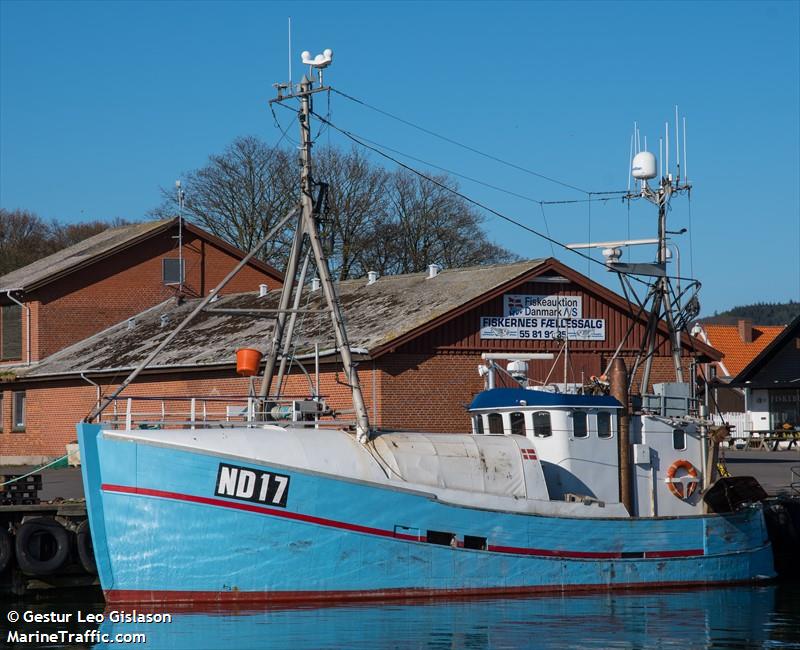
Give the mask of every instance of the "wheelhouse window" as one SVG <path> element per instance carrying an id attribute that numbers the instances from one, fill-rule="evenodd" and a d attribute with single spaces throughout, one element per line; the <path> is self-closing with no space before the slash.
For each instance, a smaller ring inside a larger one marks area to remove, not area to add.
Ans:
<path id="1" fill-rule="evenodd" d="M 597 437 L 603 439 L 607 439 L 612 437 L 611 422 L 611 414 L 608 412 L 598 412 L 596 416 L 597 430 Z"/>
<path id="2" fill-rule="evenodd" d="M 473 427 L 474 433 L 480 435 L 484 434 L 483 420 L 481 415 L 476 415 L 472 417 L 473 423 Z"/>
<path id="3" fill-rule="evenodd" d="M 0 306 L 0 361 L 15 360 L 20 360 L 22 357 L 22 309 L 18 304 Z"/>
<path id="4" fill-rule="evenodd" d="M 573 427 L 573 433 L 575 438 L 588 438 L 587 419 L 587 413 L 584 411 L 575 411 L 572 413 Z"/>
<path id="5" fill-rule="evenodd" d="M 520 412 L 512 412 L 510 415 L 510 420 L 511 434 L 524 436 L 526 435 L 525 418 L 524 413 Z"/>
<path id="6" fill-rule="evenodd" d="M 498 413 L 492 413 L 488 415 L 489 434 L 504 434 L 503 427 L 502 416 Z"/>
<path id="7" fill-rule="evenodd" d="M 678 450 L 686 450 L 686 432 L 682 429 L 674 429 L 673 432 L 673 449 Z"/>
<path id="8" fill-rule="evenodd" d="M 13 393 L 13 414 L 12 427 L 13 431 L 25 431 L 26 413 L 26 395 L 24 391 L 18 391 Z"/>
<path id="9" fill-rule="evenodd" d="M 538 437 L 550 437 L 552 434 L 552 429 L 550 412 L 546 411 L 539 411 L 534 413 L 533 412 L 532 420 L 533 418 L 534 435 Z"/>

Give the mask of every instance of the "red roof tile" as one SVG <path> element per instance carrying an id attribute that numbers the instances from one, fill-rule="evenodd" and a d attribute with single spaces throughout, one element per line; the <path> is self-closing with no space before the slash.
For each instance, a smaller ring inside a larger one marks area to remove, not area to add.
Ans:
<path id="1" fill-rule="evenodd" d="M 721 362 L 727 370 L 727 374 L 732 377 L 736 376 L 768 345 L 783 331 L 784 326 L 764 326 L 752 325 L 752 343 L 745 343 L 741 339 L 737 325 L 702 324 L 707 335 L 709 344 L 724 353 L 724 358 Z"/>

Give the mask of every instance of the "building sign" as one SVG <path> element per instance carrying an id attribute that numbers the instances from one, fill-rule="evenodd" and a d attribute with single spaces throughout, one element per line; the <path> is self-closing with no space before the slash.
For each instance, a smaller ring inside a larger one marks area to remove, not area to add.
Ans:
<path id="1" fill-rule="evenodd" d="M 567 338 L 571 340 L 605 340 L 605 319 L 584 318 L 582 314 L 582 297 L 575 296 L 505 294 L 503 298 L 504 310 L 503 316 L 481 316 L 480 329 L 480 338 L 485 339 L 516 339 L 551 340 Z"/>

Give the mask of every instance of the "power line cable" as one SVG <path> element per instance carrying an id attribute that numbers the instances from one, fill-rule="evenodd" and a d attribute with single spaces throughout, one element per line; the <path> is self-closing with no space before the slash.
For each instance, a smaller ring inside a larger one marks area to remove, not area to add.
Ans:
<path id="1" fill-rule="evenodd" d="M 376 141 L 363 135 L 350 131 L 352 135 L 374 146 L 420 163 L 456 177 L 523 200 L 538 204 L 555 205 L 590 202 L 592 201 L 605 202 L 616 199 L 621 194 L 626 192 L 622 191 L 588 192 L 589 197 L 597 196 L 597 198 L 543 201 L 487 182 L 428 161 Z M 328 129 L 328 124 L 324 124 L 319 130 Z M 323 121 L 320 115 L 314 112 Z M 327 119 L 329 120 L 330 112 Z"/>
<path id="2" fill-rule="evenodd" d="M 412 173 L 480 208 L 549 242 L 599 265 L 607 269 L 605 264 L 578 250 L 570 248 L 565 244 L 542 232 L 528 226 L 519 221 L 504 214 L 456 190 L 391 156 L 380 149 L 367 143 L 352 133 L 334 124 L 315 112 L 311 112 L 316 118 L 327 122 L 329 126 L 357 144 L 376 153 Z M 647 285 L 646 281 L 633 277 L 633 279 L 643 284 Z"/>
<path id="3" fill-rule="evenodd" d="M 550 182 L 587 194 L 589 193 L 587 190 L 559 180 L 502 159 L 491 154 L 486 153 L 448 137 L 440 134 L 402 118 L 343 92 L 333 88 L 332 91 L 349 100 L 362 105 L 368 108 L 427 134 L 454 145 L 499 163 Z"/>

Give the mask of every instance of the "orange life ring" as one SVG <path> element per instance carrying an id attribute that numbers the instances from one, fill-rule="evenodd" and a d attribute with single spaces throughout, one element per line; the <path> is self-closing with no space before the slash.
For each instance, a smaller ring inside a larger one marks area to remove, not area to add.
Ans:
<path id="1" fill-rule="evenodd" d="M 679 459 L 670 466 L 667 471 L 665 480 L 670 491 L 674 495 L 678 498 L 683 500 L 687 499 L 693 495 L 698 485 L 698 473 L 695 467 L 687 460 L 683 459 Z M 680 468 L 686 469 L 689 479 L 696 479 L 687 481 L 681 479 L 675 480 L 676 471 Z M 684 496 L 683 487 L 684 482 L 687 482 L 686 493 Z"/>

